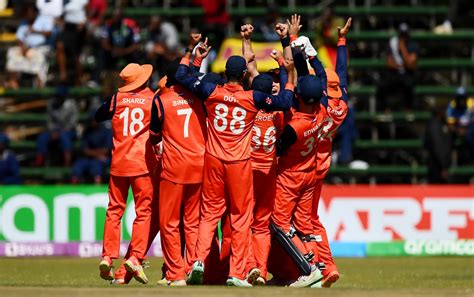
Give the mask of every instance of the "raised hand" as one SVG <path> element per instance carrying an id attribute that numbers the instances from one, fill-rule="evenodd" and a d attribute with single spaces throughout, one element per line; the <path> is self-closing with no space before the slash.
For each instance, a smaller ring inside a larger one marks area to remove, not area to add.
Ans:
<path id="1" fill-rule="evenodd" d="M 281 51 L 275 49 L 271 52 L 270 56 L 276 61 L 279 62 L 280 59 L 283 59 L 283 55 Z"/>
<path id="2" fill-rule="evenodd" d="M 278 34 L 281 39 L 287 36 L 288 34 L 288 25 L 283 23 L 278 23 L 277 25 L 276 23 L 275 30 L 277 34 Z"/>
<path id="3" fill-rule="evenodd" d="M 339 27 L 337 28 L 338 32 L 338 36 L 341 37 L 345 37 L 348 33 L 351 26 L 352 20 L 351 16 L 347 21 L 345 25 L 342 29 Z"/>
<path id="4" fill-rule="evenodd" d="M 242 26 L 241 25 L 241 29 L 240 34 L 243 39 L 250 39 L 252 35 L 254 28 L 251 24 L 246 24 Z"/>
<path id="5" fill-rule="evenodd" d="M 208 40 L 207 36 L 205 40 L 205 41 L 199 44 L 195 53 L 195 57 L 199 59 L 205 59 L 208 55 L 212 47 L 207 44 Z"/>
<path id="6" fill-rule="evenodd" d="M 243 50 L 243 55 L 245 59 L 247 62 L 248 63 L 254 62 L 255 60 L 255 55 L 253 51 L 252 49 L 251 51 L 251 48 L 247 50 Z"/>
<path id="7" fill-rule="evenodd" d="M 301 20 L 301 16 L 296 14 L 295 14 L 291 16 L 291 21 L 289 20 L 287 20 L 287 22 L 289 26 L 289 33 L 290 35 L 294 35 L 296 36 L 300 30 L 302 26 L 301 24 L 300 26 Z"/>
<path id="8" fill-rule="evenodd" d="M 288 73 L 293 72 L 294 70 L 294 61 L 291 57 L 291 59 L 284 59 L 284 67 Z"/>
<path id="9" fill-rule="evenodd" d="M 188 42 L 189 46 L 194 48 L 200 41 L 202 37 L 203 36 L 199 33 L 191 33 Z"/>

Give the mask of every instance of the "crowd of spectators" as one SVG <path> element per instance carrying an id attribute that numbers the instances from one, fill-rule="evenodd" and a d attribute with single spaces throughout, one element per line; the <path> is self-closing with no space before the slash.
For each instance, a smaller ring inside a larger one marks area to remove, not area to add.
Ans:
<path id="1" fill-rule="evenodd" d="M 73 98 L 69 97 L 67 86 L 59 86 L 55 96 L 49 102 L 47 108 L 47 121 L 46 128 L 43 132 L 39 134 L 37 141 L 37 152 L 36 165 L 40 166 L 44 164 L 48 153 L 50 152 L 51 142 L 57 142 L 63 157 L 64 166 L 71 166 L 72 157 L 73 143 L 76 138 L 76 129 L 78 122 L 79 109 L 76 102 Z"/>
<path id="2" fill-rule="evenodd" d="M 122 10 L 106 0 L 27 0 L 15 5 L 16 13 L 21 20 L 16 31 L 17 44 L 7 50 L 5 68 L 6 72 L 5 87 L 15 89 L 23 87 L 53 87 L 57 90 L 46 106 L 47 122 L 42 132 L 38 134 L 36 141 L 36 156 L 32 163 L 36 166 L 52 165 L 71 166 L 72 183 L 87 182 L 102 183 L 109 162 L 110 142 L 110 129 L 105 125 L 97 125 L 89 118 L 85 124 L 78 124 L 80 112 L 89 113 L 100 100 L 85 105 L 69 94 L 69 89 L 74 86 L 102 87 L 104 96 L 110 96 L 118 83 L 118 70 L 128 62 L 149 63 L 155 66 L 151 84 L 155 87 L 164 73 L 168 63 L 183 54 L 179 26 L 162 16 L 154 15 L 145 20 L 126 17 Z M 448 170 L 452 163 L 451 155 L 456 151 L 456 163 L 473 162 L 473 117 L 474 103 L 462 87 L 446 110 L 444 106 L 434 108 L 433 117 L 427 124 L 424 141 L 428 155 L 426 164 L 436 173 L 428 179 L 433 182 L 449 181 Z M 413 112 L 418 61 L 420 53 L 419 47 L 410 36 L 410 29 L 407 23 L 401 23 L 395 36 L 389 38 L 385 53 L 386 67 L 377 83 L 376 98 L 378 110 L 385 112 L 405 110 Z M 226 0 L 188 0 L 191 4 L 203 7 L 204 15 L 194 30 L 200 30 L 209 40 L 215 51 L 208 56 L 214 58 L 225 37 L 232 33 Z M 337 28 L 344 21 L 327 6 L 319 17 L 313 19 L 304 30 L 313 32 L 319 56 L 327 68 L 335 66 Z M 342 164 L 348 164 L 355 159 L 353 145 L 358 135 L 354 116 L 355 108 L 351 105 L 351 111 L 335 140 L 336 160 Z M 252 22 L 264 41 L 274 41 L 278 38 L 273 29 L 274 24 L 285 20 L 276 5 L 269 5 L 264 16 L 245 21 Z M 8 137 L 0 133 L 0 179 L 7 175 L 6 167 L 18 171 L 18 162 L 13 162 L 15 156 L 8 148 Z M 15 182 L 19 182 L 19 174 L 9 173 Z M 210 65 L 205 61 L 202 65 Z"/>

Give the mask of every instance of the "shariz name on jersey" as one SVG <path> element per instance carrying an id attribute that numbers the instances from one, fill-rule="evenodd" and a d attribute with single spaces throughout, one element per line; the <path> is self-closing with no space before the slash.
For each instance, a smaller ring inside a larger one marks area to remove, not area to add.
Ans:
<path id="1" fill-rule="evenodd" d="M 140 104 L 144 105 L 146 100 L 147 99 L 141 98 L 123 98 L 122 103 L 131 104 Z"/>

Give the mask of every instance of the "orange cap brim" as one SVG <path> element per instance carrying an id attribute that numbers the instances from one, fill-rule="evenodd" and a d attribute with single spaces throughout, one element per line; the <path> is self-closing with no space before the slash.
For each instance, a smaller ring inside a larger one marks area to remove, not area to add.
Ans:
<path id="1" fill-rule="evenodd" d="M 153 66 L 150 64 L 143 64 L 145 65 L 141 65 L 142 71 L 143 70 L 141 75 L 134 81 L 132 83 L 126 84 L 121 87 L 117 88 L 119 92 L 129 92 L 134 90 L 140 87 L 148 81 L 153 71 Z"/>

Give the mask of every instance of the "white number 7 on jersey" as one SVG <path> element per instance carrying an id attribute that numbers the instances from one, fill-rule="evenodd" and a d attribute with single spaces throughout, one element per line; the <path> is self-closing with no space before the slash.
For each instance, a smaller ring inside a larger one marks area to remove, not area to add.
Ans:
<path id="1" fill-rule="evenodd" d="M 192 112 L 192 108 L 188 108 L 184 109 L 178 109 L 177 112 L 178 115 L 184 115 L 186 116 L 183 128 L 184 139 L 189 137 L 189 123 Z"/>

